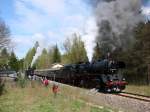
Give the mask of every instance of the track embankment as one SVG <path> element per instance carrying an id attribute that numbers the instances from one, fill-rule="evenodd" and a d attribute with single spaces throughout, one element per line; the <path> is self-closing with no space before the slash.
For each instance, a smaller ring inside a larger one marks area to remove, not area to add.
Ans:
<path id="1" fill-rule="evenodd" d="M 124 92 L 118 94 L 114 94 L 116 95 L 129 98 L 138 100 L 146 102 L 149 102 L 150 104 L 150 97 L 148 96 L 136 94 Z"/>
<path id="2" fill-rule="evenodd" d="M 98 92 L 94 89 L 89 90 L 85 89 L 82 89 L 77 87 L 73 87 L 68 85 L 62 84 L 60 84 L 60 88 L 65 89 L 65 92 L 67 89 L 68 93 L 66 93 L 73 96 L 71 97 L 77 98 L 81 100 L 86 101 L 86 102 L 94 105 L 101 106 L 99 107 L 104 106 L 113 108 L 115 109 L 120 111 L 118 112 L 150 112 L 150 102 L 147 102 L 143 100 L 134 99 L 129 97 L 124 97 L 120 95 L 108 94 L 100 93 Z M 63 90 L 60 91 L 63 92 Z"/>

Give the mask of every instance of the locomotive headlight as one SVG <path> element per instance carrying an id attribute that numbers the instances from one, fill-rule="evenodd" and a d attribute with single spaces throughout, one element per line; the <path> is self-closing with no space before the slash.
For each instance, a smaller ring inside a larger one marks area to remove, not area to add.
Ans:
<path id="1" fill-rule="evenodd" d="M 123 78 L 122 81 L 125 81 L 125 78 Z"/>

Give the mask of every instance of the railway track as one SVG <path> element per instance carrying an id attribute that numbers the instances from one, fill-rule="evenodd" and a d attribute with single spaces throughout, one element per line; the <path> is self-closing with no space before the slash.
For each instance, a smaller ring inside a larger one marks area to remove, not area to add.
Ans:
<path id="1" fill-rule="evenodd" d="M 150 104 L 150 96 L 141 95 L 132 93 L 125 92 L 121 92 L 123 93 L 115 94 L 115 95 L 124 97 L 132 99 L 141 100 L 139 101 L 149 102 Z"/>

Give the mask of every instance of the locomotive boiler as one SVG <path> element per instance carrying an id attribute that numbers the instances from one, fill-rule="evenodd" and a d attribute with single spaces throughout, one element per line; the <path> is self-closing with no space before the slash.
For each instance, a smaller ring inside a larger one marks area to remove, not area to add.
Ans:
<path id="1" fill-rule="evenodd" d="M 90 62 L 85 63 L 71 64 L 64 65 L 64 67 L 57 69 L 48 69 L 34 70 L 34 75 L 36 75 L 42 77 L 47 77 L 48 79 L 57 81 L 63 83 L 75 86 L 89 88 L 96 88 L 100 91 L 109 92 L 120 92 L 125 89 L 125 87 L 127 83 L 125 80 L 125 78 L 123 76 L 122 71 L 125 67 L 125 63 L 120 61 L 116 61 L 107 59 L 102 59 L 104 60 L 99 60 L 94 62 L 88 63 Z M 31 70 L 30 70 L 32 74 L 33 76 L 33 71 Z"/>

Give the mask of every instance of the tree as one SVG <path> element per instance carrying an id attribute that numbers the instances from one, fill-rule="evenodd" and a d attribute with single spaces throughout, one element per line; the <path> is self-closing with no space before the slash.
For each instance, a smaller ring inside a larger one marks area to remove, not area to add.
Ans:
<path id="1" fill-rule="evenodd" d="M 20 59 L 19 61 L 18 59 L 18 63 L 19 69 L 22 73 L 24 69 L 24 59 Z"/>
<path id="2" fill-rule="evenodd" d="M 93 61 L 100 60 L 98 59 L 102 58 L 102 55 L 100 47 L 98 43 L 96 43 L 96 46 L 95 46 L 93 55 L 92 60 Z"/>
<path id="3" fill-rule="evenodd" d="M 87 54 L 85 48 L 84 43 L 81 39 L 81 37 L 76 34 L 74 34 L 73 33 L 72 38 L 69 39 L 68 37 L 64 43 L 65 52 L 62 58 L 63 58 L 63 60 L 67 61 L 63 63 L 74 63 L 83 62 L 87 62 L 88 60 Z"/>
<path id="4" fill-rule="evenodd" d="M 4 57 L 8 57 L 9 55 L 9 54 L 6 48 L 3 48 L 1 52 L 1 56 Z"/>
<path id="5" fill-rule="evenodd" d="M 31 66 L 31 64 L 33 57 L 35 54 L 35 48 L 34 47 L 28 51 L 24 61 L 24 65 L 25 69 L 26 69 Z"/>
<path id="6" fill-rule="evenodd" d="M 6 48 L 3 48 L 0 53 L 0 68 L 4 68 L 8 65 L 9 55 L 9 54 Z"/>
<path id="7" fill-rule="evenodd" d="M 34 59 L 34 57 L 36 54 L 37 50 L 39 46 L 39 44 L 36 40 L 36 43 L 35 43 L 33 48 L 29 49 L 29 50 L 26 55 L 24 61 L 24 68 L 27 69 L 32 66 L 31 64 L 35 65 L 34 62 L 36 59 Z"/>
<path id="8" fill-rule="evenodd" d="M 46 49 L 44 48 L 41 55 L 40 55 L 36 61 L 36 63 L 35 64 L 38 69 L 45 69 L 50 67 L 50 63 L 48 54 Z"/>
<path id="9" fill-rule="evenodd" d="M 0 50 L 3 48 L 9 47 L 8 46 L 10 42 L 10 37 L 9 39 L 10 35 L 10 31 L 8 27 L 5 23 L 6 22 L 3 22 L 0 18 Z"/>
<path id="10" fill-rule="evenodd" d="M 12 51 L 10 56 L 8 64 L 10 67 L 10 69 L 17 71 L 19 71 L 19 65 L 18 60 L 14 52 Z"/>
<path id="11" fill-rule="evenodd" d="M 141 23 L 133 30 L 135 30 L 134 34 L 135 40 L 135 42 L 132 48 L 127 51 L 123 52 L 120 52 L 119 55 L 115 56 L 120 60 L 122 60 L 126 63 L 126 67 L 127 66 L 125 71 L 126 73 L 126 77 L 128 81 L 139 84 L 141 83 L 142 85 L 143 83 L 145 84 L 147 80 L 147 67 L 148 63 L 150 63 L 150 32 L 150 22 L 146 22 L 148 23 Z"/>
<path id="12" fill-rule="evenodd" d="M 61 61 L 61 55 L 59 50 L 57 46 L 57 45 L 53 47 L 53 52 L 52 59 L 52 63 L 60 63 Z"/>

